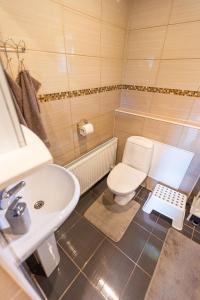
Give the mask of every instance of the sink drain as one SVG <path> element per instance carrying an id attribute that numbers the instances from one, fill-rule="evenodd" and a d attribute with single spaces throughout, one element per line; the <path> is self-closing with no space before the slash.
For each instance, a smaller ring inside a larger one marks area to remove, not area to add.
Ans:
<path id="1" fill-rule="evenodd" d="M 43 207 L 44 205 L 44 201 L 40 200 L 41 201 L 37 201 L 34 205 L 34 208 L 37 209 L 39 209 Z"/>

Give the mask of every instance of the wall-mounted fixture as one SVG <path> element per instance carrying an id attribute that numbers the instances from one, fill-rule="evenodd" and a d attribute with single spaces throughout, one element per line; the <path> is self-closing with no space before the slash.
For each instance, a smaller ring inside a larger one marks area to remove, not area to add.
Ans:
<path id="1" fill-rule="evenodd" d="M 93 133 L 94 132 L 94 128 L 93 124 L 88 122 L 88 120 L 84 119 L 85 120 L 80 121 L 77 126 L 78 127 L 78 131 L 81 136 L 86 136 Z"/>

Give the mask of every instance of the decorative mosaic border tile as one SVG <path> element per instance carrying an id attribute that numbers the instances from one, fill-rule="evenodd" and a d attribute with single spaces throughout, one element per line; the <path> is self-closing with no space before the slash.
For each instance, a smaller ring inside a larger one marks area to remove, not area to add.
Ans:
<path id="1" fill-rule="evenodd" d="M 121 84 L 123 85 L 115 85 L 100 87 L 88 89 L 75 90 L 56 93 L 45 94 L 41 95 L 38 96 L 38 100 L 41 102 L 47 102 L 69 98 L 87 95 L 96 94 L 109 91 L 125 89 L 123 90 L 134 90 L 138 91 L 156 93 L 167 94 L 183 96 L 196 97 L 200 97 L 200 91 L 185 90 L 170 88 L 164 88 L 148 86 L 130 85 L 126 85 Z"/>
<path id="2" fill-rule="evenodd" d="M 40 95 L 38 96 L 38 100 L 41 102 L 48 102 L 56 100 L 61 100 L 63 99 L 75 97 L 87 95 L 96 94 L 109 91 L 117 90 L 121 89 L 121 85 L 114 85 L 110 86 L 107 86 L 95 88 L 88 89 L 84 89 L 78 90 L 68 91 L 57 93 L 46 94 Z"/>
<path id="3" fill-rule="evenodd" d="M 200 97 L 200 91 L 185 90 L 170 88 L 151 87 L 147 86 L 129 85 L 128 85 L 123 85 L 123 89 L 129 90 L 133 90 L 147 92 L 157 93 L 166 94 L 176 95 L 183 96 L 196 97 Z"/>

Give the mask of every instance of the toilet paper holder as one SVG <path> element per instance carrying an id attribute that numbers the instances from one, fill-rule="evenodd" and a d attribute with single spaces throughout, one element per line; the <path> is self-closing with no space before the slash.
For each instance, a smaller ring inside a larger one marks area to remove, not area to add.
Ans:
<path id="1" fill-rule="evenodd" d="M 78 132 L 81 136 L 85 137 L 90 134 L 94 132 L 94 129 L 93 124 L 88 121 L 89 120 L 84 119 L 80 121 L 77 125 Z"/>
<path id="2" fill-rule="evenodd" d="M 83 125 L 87 124 L 90 122 L 86 119 L 83 119 L 80 121 L 79 122 L 77 125 L 78 132 L 80 133 L 80 129 L 81 129 Z"/>

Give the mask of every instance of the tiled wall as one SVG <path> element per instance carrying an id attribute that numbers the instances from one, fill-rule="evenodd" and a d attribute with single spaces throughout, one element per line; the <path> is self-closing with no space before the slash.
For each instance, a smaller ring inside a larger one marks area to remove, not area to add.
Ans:
<path id="1" fill-rule="evenodd" d="M 43 84 L 38 94 L 46 94 L 114 85 L 121 83 L 122 69 L 127 18 L 127 1 L 103 0 L 41 0 L 20 0 L 16 1 L 8 0 L 0 0 L 0 28 L 2 39 L 13 38 L 15 42 L 24 39 L 27 50 L 24 56 L 25 66 L 30 70 L 32 75 Z M 49 138 L 55 162 L 63 165 L 113 136 L 114 109 L 119 106 L 120 96 L 120 90 L 112 91 L 52 101 L 40 104 L 42 115 Z M 95 128 L 95 133 L 85 138 L 81 138 L 77 132 L 77 123 L 84 118 L 92 122 Z M 16 76 L 17 64 L 17 56 L 13 53 L 11 64 L 14 78 Z"/>
<path id="2" fill-rule="evenodd" d="M 0 273 L 1 291 L 1 299 L 8 300 L 29 300 L 30 298 L 25 293 L 13 280 L 0 266 Z"/>
<path id="3" fill-rule="evenodd" d="M 0 35 L 2 39 L 12 38 L 16 41 L 23 39 L 26 43 L 27 50 L 24 56 L 26 66 L 37 79 L 43 84 L 39 94 L 45 99 L 54 100 L 40 103 L 42 116 L 51 144 L 51 149 L 56 163 L 63 165 L 98 145 L 113 135 L 114 115 L 114 109 L 119 106 L 120 96 L 121 91 L 116 89 L 99 93 L 97 88 L 96 94 L 68 97 L 66 92 L 110 86 L 125 84 L 163 88 L 199 91 L 200 81 L 200 43 L 198 38 L 200 31 L 200 2 L 195 0 L 130 0 L 128 5 L 128 0 L 45 0 L 41 1 L 21 0 L 17 1 L 7 0 L 0 0 Z M 117 114 L 115 134 L 120 137 L 119 144 L 119 154 L 122 150 L 126 136 L 133 134 L 141 134 L 188 150 L 195 151 L 196 155 L 181 186 L 184 191 L 189 192 L 197 178 L 200 158 L 199 131 L 181 126 L 143 118 Z M 169 117 L 200 122 L 200 98 L 196 97 L 131 90 L 122 90 L 121 105 L 136 110 Z M 77 132 L 77 123 L 84 118 L 92 122 L 95 127 L 95 133 L 85 138 L 80 137 Z M 13 76 L 17 75 L 17 56 L 13 53 L 11 64 Z M 57 100 L 56 95 L 43 97 L 44 94 L 60 93 L 65 92 L 61 99 Z M 127 7 L 130 15 L 127 19 Z"/>
<path id="4" fill-rule="evenodd" d="M 200 32 L 200 1 L 192 0 L 131 0 L 130 2 L 125 55 L 125 62 L 123 82 L 125 84 L 165 88 L 169 88 L 198 91 L 200 86 L 200 42 L 199 38 Z M 181 189 L 189 194 L 199 175 L 200 165 L 200 131 L 197 129 L 189 128 L 164 122 L 118 113 L 116 116 L 116 124 L 115 133 L 119 138 L 119 160 L 122 153 L 125 140 L 127 136 L 136 134 L 141 135 L 188 150 L 195 152 L 195 156 L 189 169 L 181 185 Z M 122 95 L 121 106 L 133 109 L 137 111 L 150 113 L 164 117 L 171 117 L 177 119 L 196 121 L 200 122 L 200 98 L 176 95 L 129 90 L 123 90 Z"/>

